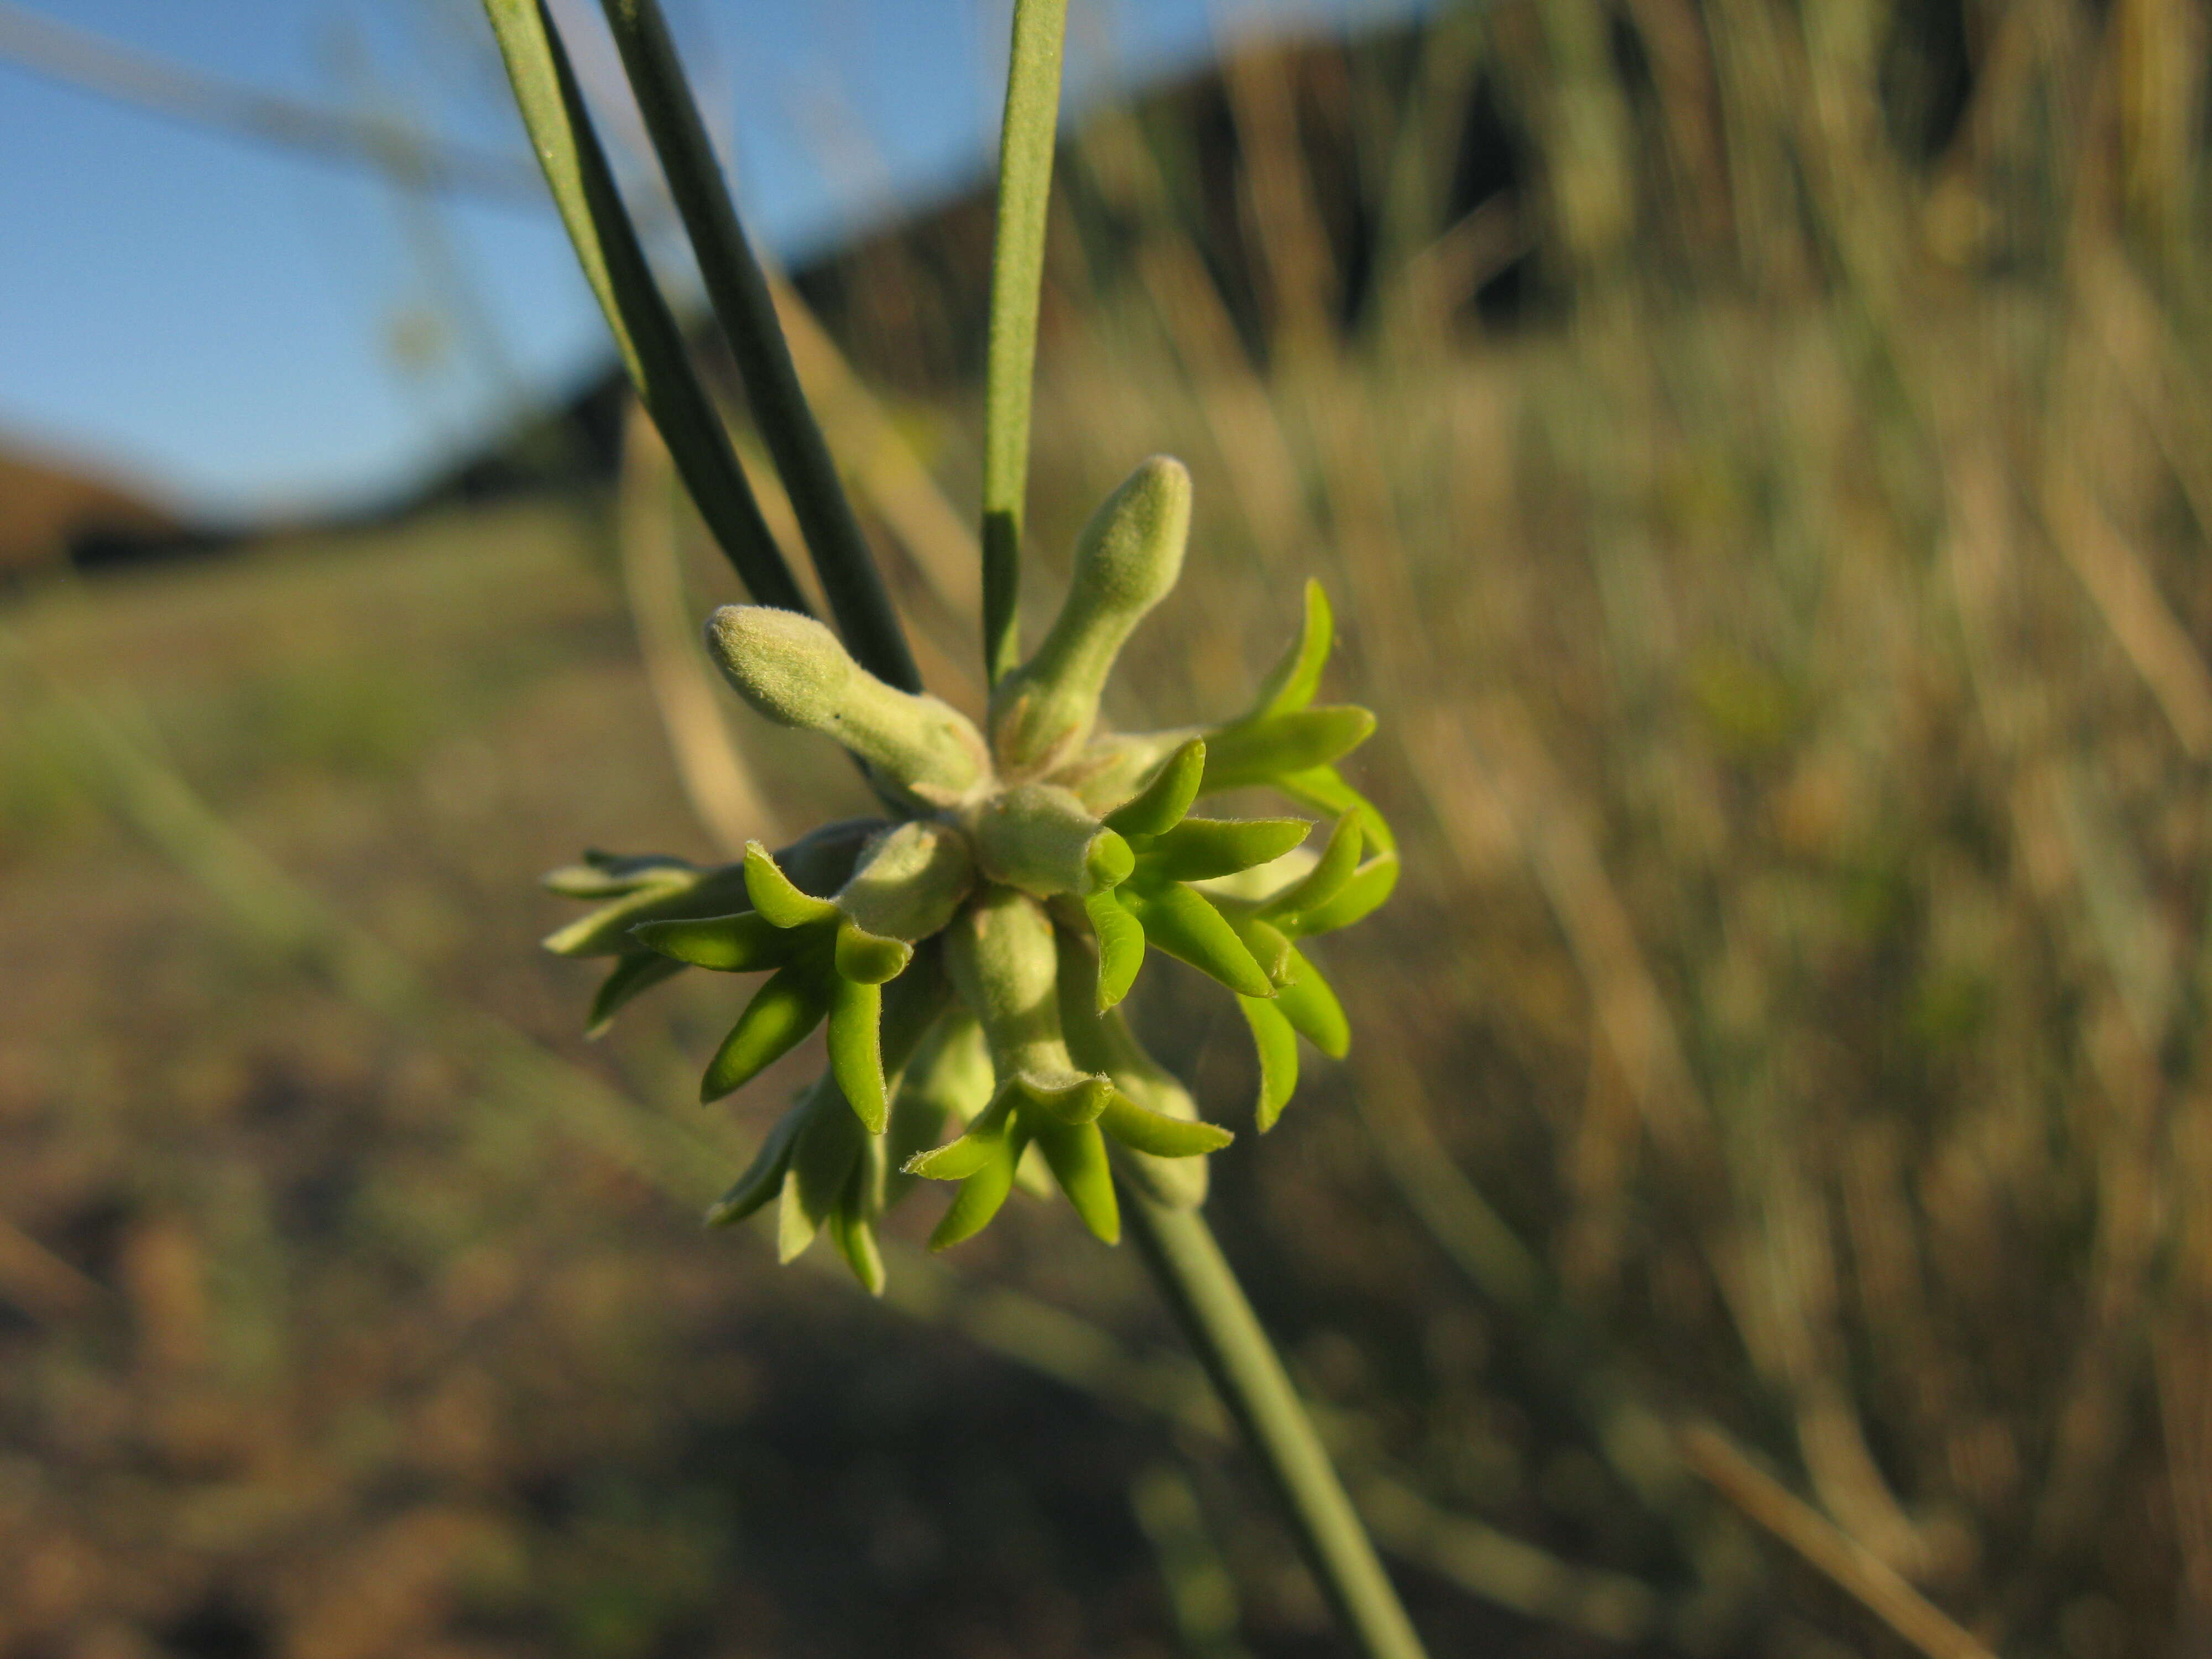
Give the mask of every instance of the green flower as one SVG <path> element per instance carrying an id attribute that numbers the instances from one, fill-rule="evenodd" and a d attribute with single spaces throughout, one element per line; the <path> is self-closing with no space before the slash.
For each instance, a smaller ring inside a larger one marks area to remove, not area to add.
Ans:
<path id="1" fill-rule="evenodd" d="M 1122 644 L 1179 576 L 1190 518 L 1189 478 L 1178 462 L 1153 458 L 1109 498 L 1081 533 L 1067 599 L 1037 650 L 994 690 L 986 732 L 944 702 L 878 681 L 818 622 L 763 606 L 725 606 L 708 619 L 708 646 L 740 697 L 768 720 L 830 735 L 862 760 L 896 817 L 836 823 L 773 854 L 757 842 L 732 866 L 592 855 L 547 884 L 600 907 L 545 941 L 559 953 L 616 958 L 591 1010 L 594 1034 L 633 996 L 687 967 L 764 975 L 708 1065 L 702 1099 L 732 1093 L 826 1024 L 829 1070 L 799 1094 L 708 1219 L 726 1225 L 776 1202 L 779 1253 L 789 1261 L 826 1230 L 864 1285 L 881 1290 L 880 1215 L 926 1180 L 957 1183 L 931 1243 L 942 1249 L 987 1225 L 1015 1187 L 1065 1193 L 1087 1228 L 1109 1243 L 1119 1237 L 1116 1173 L 1158 1201 L 1190 1207 L 1204 1199 L 1206 1158 L 1232 1139 L 1141 1046 L 1119 1008 L 1153 949 L 1202 970 L 1236 994 L 1259 1050 L 1258 1127 L 1272 1127 L 1297 1082 L 1297 1038 L 1341 1058 L 1350 1037 L 1341 1006 L 1301 942 L 1356 921 L 1389 896 L 1398 867 L 1389 826 L 1335 769 L 1374 729 L 1364 708 L 1313 706 L 1334 629 L 1320 586 L 1306 588 L 1304 627 L 1245 714 L 1218 726 L 1124 735 L 1099 728 L 1098 702 Z M 1193 817 L 1202 797 L 1261 786 L 1334 818 L 1317 855 L 1306 818 Z"/>

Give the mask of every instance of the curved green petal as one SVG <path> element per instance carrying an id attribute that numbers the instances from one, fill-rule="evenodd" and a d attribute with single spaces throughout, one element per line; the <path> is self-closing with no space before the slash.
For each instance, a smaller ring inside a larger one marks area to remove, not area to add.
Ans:
<path id="1" fill-rule="evenodd" d="M 1157 837 L 1139 854 L 1140 866 L 1148 880 L 1200 881 L 1217 878 L 1267 863 L 1291 851 L 1305 840 L 1314 826 L 1300 818 L 1218 819 L 1187 817 Z"/>
<path id="2" fill-rule="evenodd" d="M 707 1068 L 701 1087 L 702 1103 L 715 1101 L 740 1087 L 802 1041 L 827 1013 L 831 989 L 827 978 L 808 964 L 781 969 L 761 988 L 727 1035 Z"/>
<path id="3" fill-rule="evenodd" d="M 1206 897 L 1183 884 L 1174 884 L 1161 887 L 1133 884 L 1119 890 L 1125 903 L 1143 926 L 1148 943 L 1215 977 L 1242 995 L 1265 997 L 1273 994 L 1267 975 L 1220 912 Z"/>
<path id="4" fill-rule="evenodd" d="M 1202 739 L 1193 738 L 1172 753 L 1148 784 L 1135 796 L 1104 817 L 1107 825 L 1126 836 L 1156 836 L 1165 832 L 1183 818 L 1198 793 L 1206 769 L 1206 746 Z"/>
<path id="5" fill-rule="evenodd" d="M 1106 1244 L 1119 1243 L 1120 1218 L 1103 1135 L 1095 1121 L 1076 1125 L 1040 1126 L 1036 1137 L 1054 1177 L 1088 1229 Z"/>
<path id="6" fill-rule="evenodd" d="M 1240 996 L 1238 1003 L 1250 1028 L 1258 1056 L 1260 1079 L 1255 1115 L 1256 1126 L 1263 1133 L 1273 1127 L 1295 1091 L 1299 1073 L 1295 1031 L 1289 1019 L 1271 1002 Z"/>

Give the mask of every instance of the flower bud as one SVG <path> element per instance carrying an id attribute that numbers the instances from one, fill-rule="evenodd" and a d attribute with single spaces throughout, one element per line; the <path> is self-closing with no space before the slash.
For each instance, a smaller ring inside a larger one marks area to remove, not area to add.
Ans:
<path id="1" fill-rule="evenodd" d="M 1037 902 L 1008 886 L 989 887 L 955 920 L 946 936 L 946 966 L 958 995 L 982 1026 L 1002 1097 L 1011 1089 L 1050 1115 L 1073 1120 L 1095 1118 L 1112 1091 L 1107 1079 L 1078 1071 L 1064 1042 L 1058 998 L 1058 951 L 1052 922 Z"/>
<path id="2" fill-rule="evenodd" d="M 851 878 L 837 894 L 835 902 L 850 923 L 871 935 L 914 943 L 942 931 L 974 885 L 975 868 L 965 837 L 946 823 L 917 819 L 898 826 L 871 847 Z"/>
<path id="3" fill-rule="evenodd" d="M 988 775 L 988 755 L 980 735 L 964 716 L 933 696 L 907 693 L 880 681 L 855 663 L 828 628 L 809 617 L 771 607 L 726 605 L 708 617 L 707 647 L 738 695 L 767 719 L 830 735 L 915 798 L 933 805 L 951 804 L 972 793 Z"/>
<path id="4" fill-rule="evenodd" d="M 1143 463 L 1093 515 L 1079 538 L 1072 583 L 1059 617 L 1031 659 L 1001 682 L 992 697 L 991 723 L 997 755 L 1007 769 L 1026 772 L 1046 771 L 1085 743 L 1095 724 L 1100 696 L 1118 653 L 1138 622 L 1172 590 L 1180 573 L 1190 520 L 1191 487 L 1188 471 L 1170 457 L 1154 457 Z"/>
<path id="5" fill-rule="evenodd" d="M 1067 892 L 1085 896 L 1113 886 L 1128 877 L 1135 857 L 1124 838 L 1094 818 L 1071 792 L 1050 784 L 1030 783 L 1013 787 L 990 798 L 976 809 L 971 825 L 979 861 L 986 876 L 1041 898 Z"/>

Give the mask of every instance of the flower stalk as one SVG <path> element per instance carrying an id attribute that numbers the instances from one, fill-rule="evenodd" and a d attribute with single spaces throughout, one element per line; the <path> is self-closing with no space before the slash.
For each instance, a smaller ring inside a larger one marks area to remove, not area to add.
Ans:
<path id="1" fill-rule="evenodd" d="M 806 614 L 643 259 L 544 0 L 485 0 L 534 144 L 641 396 L 758 604 L 722 607 L 707 622 L 705 646 L 734 691 L 763 719 L 831 737 L 864 766 L 889 816 L 832 824 L 776 852 L 757 842 L 732 866 L 592 854 L 548 884 L 597 908 L 544 941 L 556 953 L 613 959 L 591 1012 L 595 1033 L 631 1000 L 686 968 L 764 976 L 704 1069 L 702 1101 L 732 1094 L 824 1027 L 828 1066 L 793 1103 L 708 1219 L 724 1226 L 774 1206 L 779 1256 L 787 1262 L 825 1235 L 871 1292 L 884 1287 L 879 1219 L 926 1182 L 956 1184 L 930 1243 L 948 1249 L 988 1225 L 1017 1188 L 1063 1194 L 1091 1234 L 1111 1245 L 1125 1224 L 1275 1486 L 1327 1597 L 1367 1659 L 1419 1659 L 1422 1650 L 1294 1389 L 1201 1217 L 1208 1158 L 1233 1139 L 1146 1050 L 1118 1007 L 1155 950 L 1221 981 L 1245 1013 L 1260 1063 L 1256 1127 L 1272 1128 L 1297 1085 L 1300 1042 L 1340 1057 L 1351 1037 L 1340 1006 L 1303 943 L 1358 920 L 1389 896 L 1399 867 L 1388 825 L 1335 769 L 1374 727 L 1365 709 L 1313 706 L 1334 639 L 1327 599 L 1310 584 L 1302 631 L 1243 715 L 1211 726 L 1126 734 L 1100 726 L 1100 698 L 1125 641 L 1176 586 L 1191 524 L 1191 478 L 1177 461 L 1152 457 L 1101 506 L 1079 537 L 1068 594 L 1036 652 L 1023 660 L 1015 613 L 1036 334 L 1066 0 L 1015 0 L 986 377 L 983 622 L 991 701 L 982 728 L 927 692 L 796 380 L 763 279 L 718 173 L 655 0 L 604 0 L 623 57 L 838 627 Z M 1261 786 L 1331 816 L 1316 853 L 1305 818 L 1209 818 L 1191 811 L 1204 797 Z"/>

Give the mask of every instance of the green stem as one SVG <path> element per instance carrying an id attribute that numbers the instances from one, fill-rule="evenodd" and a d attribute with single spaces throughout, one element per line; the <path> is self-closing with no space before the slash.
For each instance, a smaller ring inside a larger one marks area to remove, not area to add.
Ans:
<path id="1" fill-rule="evenodd" d="M 1003 120 L 988 341 L 982 496 L 982 619 L 987 672 L 994 686 L 1018 663 L 1018 566 L 1030 426 L 1032 382 L 1048 198 L 1057 119 L 1066 0 L 1015 0 L 1011 58 Z"/>
<path id="2" fill-rule="evenodd" d="M 679 327 L 659 289 L 599 142 L 565 50 L 543 0 L 485 0 L 485 9 L 500 47 L 526 129 L 589 284 L 600 304 L 632 383 L 661 434 L 705 522 L 756 601 L 805 613 L 810 611 L 763 520 L 717 412 L 690 366 Z"/>
<path id="3" fill-rule="evenodd" d="M 1366 1659 L 1425 1659 L 1423 1647 L 1277 1354 L 1200 1212 L 1160 1206 L 1123 1182 L 1122 1207 L 1141 1252 L 1251 1448 L 1262 1462 L 1326 1595 Z"/>
<path id="4" fill-rule="evenodd" d="M 724 180 L 658 0 L 603 0 L 603 7 L 674 200 L 696 256 L 710 304 L 733 353 L 753 417 L 782 478 L 836 620 L 854 657 L 878 678 L 910 692 L 922 690 L 921 676 L 826 442 L 799 380 L 767 283 Z"/>

